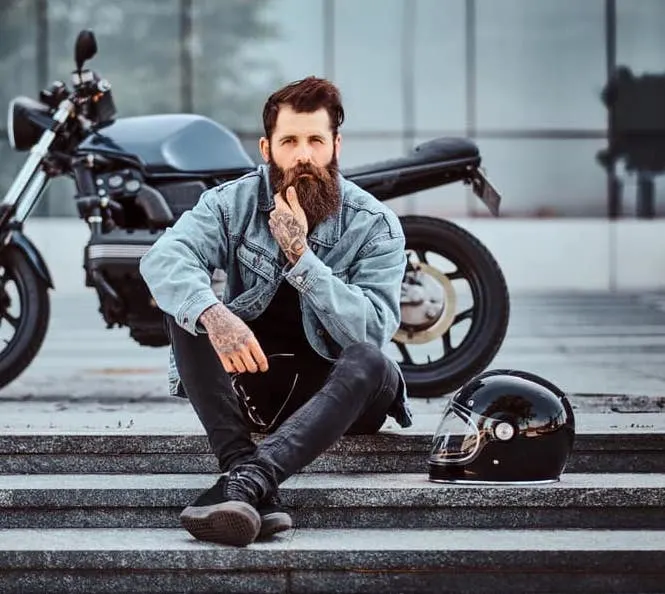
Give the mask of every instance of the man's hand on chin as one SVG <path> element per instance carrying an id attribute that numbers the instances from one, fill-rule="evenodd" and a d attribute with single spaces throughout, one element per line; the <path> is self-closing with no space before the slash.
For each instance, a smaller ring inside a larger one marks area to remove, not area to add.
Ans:
<path id="1" fill-rule="evenodd" d="M 272 233 L 289 262 L 294 265 L 308 248 L 306 239 L 308 230 L 307 216 L 299 203 L 296 192 L 292 185 L 286 189 L 286 199 L 279 193 L 275 195 L 275 201 L 276 207 L 270 215 L 269 226 Z"/>

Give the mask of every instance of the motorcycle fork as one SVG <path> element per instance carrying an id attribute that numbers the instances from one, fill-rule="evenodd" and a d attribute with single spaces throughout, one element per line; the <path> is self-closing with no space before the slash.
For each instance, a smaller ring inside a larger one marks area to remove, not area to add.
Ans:
<path id="1" fill-rule="evenodd" d="M 102 200 L 97 194 L 93 172 L 93 168 L 95 164 L 95 160 L 93 155 L 75 158 L 72 164 L 72 170 L 75 180 L 78 193 L 76 199 L 79 203 L 79 207 L 80 216 L 88 223 L 91 233 L 93 238 L 102 233 L 102 225 L 103 219 L 101 206 Z M 89 206 L 83 207 L 83 212 L 81 209 L 82 204 L 80 201 L 88 202 Z"/>
<path id="2" fill-rule="evenodd" d="M 6 244 L 10 233 L 13 228 L 20 228 L 33 210 L 49 181 L 49 177 L 41 167 L 43 159 L 47 155 L 60 127 L 65 123 L 73 109 L 74 105 L 69 99 L 65 99 L 59 106 L 53 117 L 54 125 L 52 129 L 44 131 L 39 141 L 32 147 L 28 158 L 15 178 L 0 204 L 0 233 L 2 233 L 2 245 Z"/>

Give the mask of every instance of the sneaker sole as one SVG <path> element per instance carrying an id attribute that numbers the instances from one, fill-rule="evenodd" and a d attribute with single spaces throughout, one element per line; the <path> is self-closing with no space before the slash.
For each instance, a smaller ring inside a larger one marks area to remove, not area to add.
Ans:
<path id="1" fill-rule="evenodd" d="M 253 542 L 259 534 L 261 523 L 261 519 L 257 511 L 249 504 L 239 501 L 229 501 L 218 504 L 202 507 L 186 507 L 180 515 L 180 523 L 191 535 L 200 540 L 237 546 L 245 546 Z"/>
<path id="2" fill-rule="evenodd" d="M 259 535 L 260 538 L 266 538 L 278 533 L 291 529 L 293 524 L 291 516 L 284 512 L 275 512 L 261 516 L 261 525 Z"/>

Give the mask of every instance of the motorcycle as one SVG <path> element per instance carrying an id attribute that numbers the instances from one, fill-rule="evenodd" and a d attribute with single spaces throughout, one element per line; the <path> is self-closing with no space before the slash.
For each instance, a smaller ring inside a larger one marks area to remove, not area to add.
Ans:
<path id="1" fill-rule="evenodd" d="M 91 231 L 84 253 L 85 285 L 97 291 L 100 313 L 108 328 L 128 326 L 130 337 L 143 346 L 167 346 L 161 313 L 139 274 L 139 259 L 171 224 L 195 204 L 203 191 L 241 176 L 257 167 L 232 131 L 208 118 L 191 114 L 178 114 L 117 118 L 110 83 L 83 66 L 98 52 L 94 32 L 83 30 L 77 37 L 74 54 L 76 69 L 72 74 L 72 90 L 59 80 L 40 92 L 38 101 L 21 95 L 9 102 L 8 133 L 12 149 L 31 152 L 0 204 L 0 388 L 10 383 L 29 366 L 43 343 L 49 320 L 49 290 L 54 288 L 45 260 L 21 229 L 52 177 L 69 176 L 75 180 L 77 211 Z M 453 390 L 491 363 L 505 336 L 509 315 L 509 298 L 504 276 L 490 252 L 470 233 L 449 221 L 423 216 L 402 216 L 408 261 L 401 292 L 401 325 L 390 346 L 391 354 L 400 364 L 411 396 L 438 396 Z M 342 171 L 345 176 L 383 201 L 454 182 L 466 183 L 497 217 L 501 198 L 480 167 L 481 157 L 474 142 L 457 138 L 437 138 L 418 146 L 406 156 Z"/>

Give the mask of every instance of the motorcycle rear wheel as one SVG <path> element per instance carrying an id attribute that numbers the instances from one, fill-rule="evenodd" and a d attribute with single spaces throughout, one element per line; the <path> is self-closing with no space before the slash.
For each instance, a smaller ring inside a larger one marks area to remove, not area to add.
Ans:
<path id="1" fill-rule="evenodd" d="M 17 378 L 31 363 L 41 347 L 47 331 L 50 315 L 50 305 L 47 284 L 38 276 L 22 251 L 10 246 L 0 251 L 0 389 Z"/>
<path id="2" fill-rule="evenodd" d="M 400 218 L 406 237 L 406 250 L 412 265 L 407 268 L 402 294 L 402 324 L 390 347 L 391 353 L 400 364 L 410 397 L 436 397 L 452 392 L 488 366 L 496 355 L 506 335 L 509 317 L 509 295 L 503 274 L 495 259 L 484 245 L 470 233 L 449 221 L 429 217 L 405 216 Z M 410 301 L 405 295 L 412 291 Z"/>

